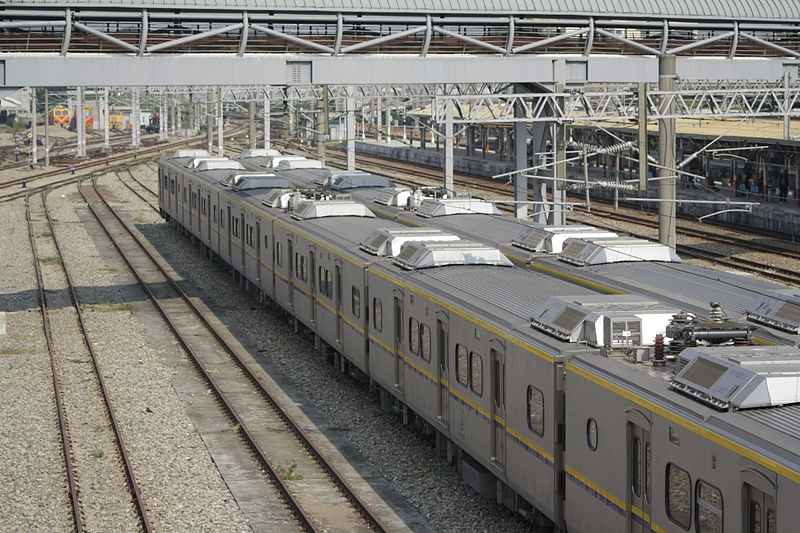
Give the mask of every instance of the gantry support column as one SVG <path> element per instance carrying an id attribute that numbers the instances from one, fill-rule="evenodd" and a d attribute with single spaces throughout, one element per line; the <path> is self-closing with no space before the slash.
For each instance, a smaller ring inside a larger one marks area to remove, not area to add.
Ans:
<path id="1" fill-rule="evenodd" d="M 207 151 L 209 154 L 213 154 L 214 124 L 214 117 L 216 112 L 213 106 L 213 92 L 209 91 L 206 95 L 205 114 L 207 145 Z"/>
<path id="2" fill-rule="evenodd" d="M 131 122 L 131 145 L 134 147 L 139 147 L 140 145 L 141 123 L 139 103 L 139 91 L 137 86 L 132 89 L 132 99 Z"/>
<path id="3" fill-rule="evenodd" d="M 253 149 L 257 148 L 256 143 L 256 129 L 255 124 L 256 104 L 255 100 L 248 101 L 248 124 L 249 128 L 248 130 L 249 148 Z"/>
<path id="4" fill-rule="evenodd" d="M 110 131 L 109 108 L 108 104 L 109 96 L 109 92 L 108 87 L 103 88 L 102 105 L 102 115 L 104 123 L 104 138 L 103 151 L 111 151 L 110 138 Z"/>
<path id="5" fill-rule="evenodd" d="M 387 105 L 386 112 L 385 120 L 387 129 L 386 130 L 386 142 L 388 145 L 391 141 L 392 132 L 392 128 L 391 119 L 392 119 L 391 112 L 391 106 Z"/>
<path id="6" fill-rule="evenodd" d="M 454 153 L 453 118 L 453 101 L 449 99 L 445 101 L 445 133 L 444 168 L 444 186 L 447 192 L 452 195 L 454 191 L 453 177 L 454 173 L 454 167 L 453 163 Z"/>
<path id="7" fill-rule="evenodd" d="M 85 123 L 85 116 L 83 104 L 83 87 L 76 87 L 76 112 L 75 114 L 77 138 L 77 144 L 76 157 L 86 157 Z"/>
<path id="8" fill-rule="evenodd" d="M 659 205 L 659 242 L 672 248 L 676 248 L 676 185 L 675 170 L 676 122 L 674 118 L 659 119 L 659 163 L 661 167 L 658 172 L 659 177 L 674 176 L 659 180 L 659 194 L 661 201 Z M 662 55 L 659 59 L 659 89 L 663 91 L 674 91 L 676 86 L 676 57 L 672 55 Z M 674 111 L 674 105 L 670 104 L 668 108 L 662 109 L 662 113 L 670 113 Z"/>
<path id="9" fill-rule="evenodd" d="M 161 102 L 159 108 L 159 140 L 166 140 L 166 132 L 165 130 L 167 121 L 166 117 L 167 113 L 166 104 L 166 95 L 162 95 Z"/>
<path id="10" fill-rule="evenodd" d="M 376 130 L 377 128 L 376 141 L 381 143 L 382 137 L 382 131 L 381 133 L 382 125 L 382 98 L 378 96 L 376 107 Z"/>
<path id="11" fill-rule="evenodd" d="M 271 110 L 270 94 L 269 87 L 264 89 L 263 105 L 264 107 L 263 114 L 264 148 L 267 149 L 271 148 L 271 122 L 270 118 Z"/>
<path id="12" fill-rule="evenodd" d="M 217 115 L 217 153 L 220 157 L 224 155 L 224 136 L 223 131 L 224 125 L 223 118 L 224 120 L 223 112 L 222 91 L 221 87 L 217 89 L 217 99 L 216 103 Z"/>
<path id="13" fill-rule="evenodd" d="M 49 167 L 50 163 L 50 159 L 49 132 L 48 124 L 49 120 L 49 111 L 48 90 L 49 89 L 45 88 L 44 93 L 44 113 L 45 117 L 44 124 L 44 148 L 45 166 Z"/>
<path id="14" fill-rule="evenodd" d="M 33 87 L 31 89 L 31 140 L 30 162 L 32 167 L 38 164 L 38 148 L 37 137 L 38 133 L 37 128 L 37 89 Z"/>
<path id="15" fill-rule="evenodd" d="M 347 158 L 347 170 L 350 171 L 356 170 L 355 161 L 355 102 L 353 96 L 348 96 L 346 99 L 346 136 Z"/>
<path id="16" fill-rule="evenodd" d="M 523 122 L 514 122 L 515 162 L 515 170 L 521 170 L 529 167 L 527 149 L 528 125 Z M 526 204 L 528 197 L 528 178 L 519 173 L 514 175 L 514 187 L 515 191 L 514 200 L 518 203 L 514 203 L 515 217 L 521 219 L 528 217 L 528 205 Z M 515 118 L 521 118 L 525 116 L 525 111 L 521 102 L 517 102 L 514 111 Z M 471 140 L 467 138 L 467 152 L 471 152 Z M 516 86 L 516 92 L 523 92 L 522 87 Z M 471 136 L 471 130 L 467 129 L 468 137 Z"/>

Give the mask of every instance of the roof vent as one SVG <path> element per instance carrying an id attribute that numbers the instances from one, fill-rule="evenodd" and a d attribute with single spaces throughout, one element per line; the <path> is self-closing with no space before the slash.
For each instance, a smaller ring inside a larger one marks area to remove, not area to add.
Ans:
<path id="1" fill-rule="evenodd" d="M 800 295 L 793 290 L 777 290 L 768 292 L 752 303 L 746 310 L 746 315 L 749 320 L 764 324 L 795 334 L 800 334 Z"/>
<path id="2" fill-rule="evenodd" d="M 426 242 L 456 241 L 460 238 L 454 235 L 445 233 L 438 229 L 424 228 L 410 228 L 399 230 L 375 230 L 365 241 L 360 244 L 360 248 L 374 255 L 393 257 L 399 254 L 403 245 L 409 241 Z"/>
<path id="3" fill-rule="evenodd" d="M 171 158 L 183 158 L 206 157 L 210 157 L 211 155 L 207 150 L 195 149 L 180 149 L 172 153 Z"/>
<path id="4" fill-rule="evenodd" d="M 283 209 L 288 209 L 290 199 L 295 191 L 287 188 L 288 189 L 274 189 L 270 191 L 262 202 L 262 204 L 268 207 Z"/>
<path id="5" fill-rule="evenodd" d="M 350 200 L 306 200 L 299 203 L 296 209 L 292 214 L 293 218 L 303 220 L 319 218 L 348 216 L 359 217 L 369 217 L 373 218 L 376 216 L 362 203 Z"/>
<path id="6" fill-rule="evenodd" d="M 622 262 L 660 261 L 665 262 L 681 262 L 680 258 L 673 249 L 662 244 L 640 239 L 619 237 L 621 238 L 595 240 L 571 238 L 564 241 L 563 251 L 558 256 L 562 261 L 580 266 Z"/>
<path id="7" fill-rule="evenodd" d="M 196 168 L 199 171 L 224 170 L 245 170 L 245 168 L 237 161 L 226 159 L 224 160 L 204 160 L 199 163 Z"/>
<path id="8" fill-rule="evenodd" d="M 334 172 L 330 172 L 329 175 L 314 181 L 315 184 L 325 187 L 330 187 L 338 181 L 344 177 L 348 176 L 357 175 L 369 175 L 369 172 L 359 171 L 338 171 Z"/>
<path id="9" fill-rule="evenodd" d="M 405 243 L 401 248 L 400 253 L 394 257 L 393 262 L 405 269 L 411 270 L 451 265 L 483 265 L 512 266 L 512 262 L 501 252 L 496 248 L 475 242 L 460 240 L 456 242 L 419 242 L 413 241 Z"/>
<path id="10" fill-rule="evenodd" d="M 396 207 L 404 207 L 409 205 L 409 201 L 413 193 L 412 189 L 407 187 L 395 187 L 391 188 L 387 188 L 379 192 L 378 196 L 373 200 L 377 203 L 384 205 Z"/>
<path id="11" fill-rule="evenodd" d="M 745 347 L 688 348 L 680 356 L 689 362 L 673 378 L 671 385 L 677 390 L 721 410 L 776 406 L 800 402 L 800 349 L 786 346 L 749 346 Z"/>
<path id="12" fill-rule="evenodd" d="M 360 174 L 350 174 L 342 177 L 334 181 L 330 187 L 334 190 L 343 190 L 359 188 L 381 188 L 392 187 L 394 184 L 390 179 L 384 176 L 369 174 L 362 175 Z"/>
<path id="13" fill-rule="evenodd" d="M 239 157 L 240 159 L 262 157 L 270 157 L 281 156 L 281 152 L 277 150 L 273 149 L 245 149 Z"/>
<path id="14" fill-rule="evenodd" d="M 236 191 L 241 191 L 259 189 L 290 189 L 294 187 L 284 178 L 278 177 L 273 174 L 251 174 L 231 173 L 226 179 L 221 182 L 221 185 L 228 187 Z"/>
<path id="15" fill-rule="evenodd" d="M 485 200 L 476 198 L 442 198 L 440 199 L 425 199 L 419 207 L 418 214 L 424 217 L 434 217 L 461 214 L 483 214 L 498 215 L 501 213 L 494 204 Z"/>
<path id="16" fill-rule="evenodd" d="M 512 240 L 512 244 L 520 248 L 535 252 L 558 253 L 562 252 L 564 242 L 570 238 L 591 238 L 604 239 L 616 237 L 616 233 L 606 231 L 587 225 L 563 225 L 559 226 L 528 226 L 521 230 L 517 236 Z"/>
<path id="17" fill-rule="evenodd" d="M 191 159 L 186 163 L 185 167 L 195 169 L 199 167 L 203 162 L 210 161 L 229 161 L 229 158 L 225 157 L 215 157 L 195 157 Z"/>
<path id="18" fill-rule="evenodd" d="M 614 349 L 653 345 L 656 334 L 664 331 L 672 315 L 676 313 L 675 308 L 669 308 L 657 301 L 647 299 L 637 295 L 584 295 L 580 296 L 562 296 L 550 297 L 531 319 L 531 326 L 567 342 L 585 342 L 592 347 L 602 347 Z"/>
<path id="19" fill-rule="evenodd" d="M 265 156 L 265 162 L 260 165 L 265 168 L 275 168 L 283 161 L 297 161 L 307 159 L 303 156 L 283 155 L 278 156 Z"/>
<path id="20" fill-rule="evenodd" d="M 280 158 L 275 158 L 273 161 L 273 168 L 281 171 L 303 169 L 321 169 L 325 167 L 321 161 L 303 158 L 301 159 L 281 159 L 276 166 L 275 160 Z"/>

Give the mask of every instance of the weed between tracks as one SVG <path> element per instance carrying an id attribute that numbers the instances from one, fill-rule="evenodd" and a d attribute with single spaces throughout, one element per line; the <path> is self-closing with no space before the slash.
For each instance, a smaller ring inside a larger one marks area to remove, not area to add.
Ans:
<path id="1" fill-rule="evenodd" d="M 60 257 L 43 257 L 39 259 L 39 261 L 42 265 L 53 266 L 60 266 L 62 265 L 62 261 Z"/>
<path id="2" fill-rule="evenodd" d="M 296 472 L 298 465 L 295 461 L 287 462 L 287 466 L 277 465 L 276 468 L 277 473 L 285 480 L 302 480 L 303 476 Z"/>
<path id="3" fill-rule="evenodd" d="M 109 312 L 122 311 L 126 311 L 133 312 L 133 305 L 129 303 L 112 304 L 104 303 L 89 304 L 81 303 L 81 309 L 87 311 Z"/>

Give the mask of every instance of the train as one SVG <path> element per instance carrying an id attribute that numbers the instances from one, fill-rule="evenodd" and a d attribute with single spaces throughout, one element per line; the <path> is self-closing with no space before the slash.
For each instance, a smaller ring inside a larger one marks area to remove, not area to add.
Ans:
<path id="1" fill-rule="evenodd" d="M 492 202 L 443 190 L 395 187 L 389 178 L 365 172 L 334 172 L 318 162 L 267 150 L 249 150 L 233 160 L 198 150 L 180 150 L 158 161 L 159 210 L 163 218 L 232 270 L 259 297 L 283 310 L 341 369 L 378 392 L 381 406 L 434 436 L 438 452 L 456 463 L 464 481 L 478 492 L 542 527 L 568 532 L 697 532 L 790 533 L 800 516 L 800 410 L 800 295 L 787 287 L 685 264 L 670 248 L 584 226 L 549 227 L 501 216 Z"/>
<path id="2" fill-rule="evenodd" d="M 48 116 L 49 125 L 58 125 L 71 131 L 75 131 L 75 118 L 70 108 L 58 105 L 52 108 Z M 89 131 L 93 129 L 94 124 L 93 109 L 86 107 L 88 108 L 84 108 L 84 116 L 86 131 Z"/>

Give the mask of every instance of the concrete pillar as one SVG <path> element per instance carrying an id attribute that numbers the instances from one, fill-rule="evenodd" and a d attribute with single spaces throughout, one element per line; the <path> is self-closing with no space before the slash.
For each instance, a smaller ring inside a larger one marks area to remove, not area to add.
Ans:
<path id="1" fill-rule="evenodd" d="M 520 170 L 529 167 L 527 148 L 528 128 L 526 122 L 514 122 L 514 138 L 515 170 Z M 514 176 L 514 185 L 515 193 L 514 200 L 517 202 L 526 202 L 528 198 L 528 178 L 516 173 Z M 527 204 L 521 203 L 514 203 L 515 217 L 522 219 L 528 217 L 528 208 Z M 521 118 L 525 116 L 525 111 L 520 102 L 515 107 L 514 112 L 515 118 Z M 467 153 L 469 154 L 471 143 L 469 137 L 467 143 Z M 468 138 L 472 132 L 468 130 Z M 519 92 L 522 92 L 522 88 L 519 88 Z"/>
<path id="2" fill-rule="evenodd" d="M 30 161 L 31 165 L 38 165 L 37 124 L 37 120 L 38 116 L 36 108 L 37 108 L 37 89 L 32 86 L 30 92 L 31 96 L 30 100 L 31 110 L 31 124 Z"/>
<path id="3" fill-rule="evenodd" d="M 224 117 L 223 112 L 222 91 L 221 87 L 217 89 L 217 99 L 216 103 L 217 113 L 217 153 L 220 157 L 224 155 Z"/>
<path id="4" fill-rule="evenodd" d="M 85 123 L 85 118 L 83 98 L 83 87 L 76 87 L 76 111 L 75 115 L 76 119 L 77 144 L 76 157 L 86 157 Z"/>
<path id="5" fill-rule="evenodd" d="M 448 193 L 454 193 L 453 176 L 454 141 L 453 132 L 453 101 L 449 99 L 445 101 L 445 139 L 444 162 L 444 187 Z"/>
<path id="6" fill-rule="evenodd" d="M 362 107 L 361 112 L 361 138 L 362 142 L 366 142 L 366 107 Z"/>
<path id="7" fill-rule="evenodd" d="M 662 201 L 659 204 L 659 242 L 672 248 L 676 247 L 676 202 L 676 177 L 659 180 L 659 196 Z M 664 168 L 659 168 L 659 176 L 675 176 L 675 158 L 676 120 L 672 119 L 659 119 L 659 164 Z M 659 89 L 663 91 L 674 91 L 676 86 L 676 57 L 672 55 L 662 55 L 659 59 Z M 668 108 L 660 110 L 664 112 L 672 112 L 675 106 L 670 104 Z"/>
<path id="8" fill-rule="evenodd" d="M 264 133 L 264 148 L 267 149 L 271 148 L 271 122 L 270 118 L 271 110 L 270 94 L 269 87 L 266 87 L 264 91 L 263 101 L 264 107 L 263 127 Z"/>
<path id="9" fill-rule="evenodd" d="M 326 152 L 324 140 L 324 133 L 325 129 L 324 120 L 324 114 L 321 108 L 323 104 L 322 102 L 312 101 L 312 108 L 314 120 L 313 126 L 314 132 L 314 139 L 316 144 L 318 158 L 325 166 L 326 162 Z"/>
<path id="10" fill-rule="evenodd" d="M 159 140 L 165 140 L 167 136 L 166 135 L 167 114 L 166 103 L 166 95 L 162 95 L 161 102 L 159 108 Z"/>
<path id="11" fill-rule="evenodd" d="M 790 106 L 788 94 L 788 90 L 790 86 L 789 72 L 785 70 L 783 77 L 783 88 L 787 90 L 784 94 L 784 100 L 785 110 L 788 112 L 783 115 L 783 138 L 786 140 L 791 140 L 790 125 L 790 117 L 788 113 L 789 107 Z"/>
<path id="12" fill-rule="evenodd" d="M 391 112 L 391 107 L 387 106 L 385 113 L 386 113 L 386 128 L 387 126 L 386 135 L 386 143 L 389 144 L 391 140 L 392 132 L 392 128 L 391 119 L 392 121 Z"/>
<path id="13" fill-rule="evenodd" d="M 44 146 L 45 166 L 49 168 L 50 162 L 50 158 L 49 131 L 48 127 L 49 117 L 49 113 L 48 90 L 49 89 L 45 88 L 44 93 L 44 112 L 45 116 L 44 125 L 44 140 L 45 138 Z"/>
<path id="14" fill-rule="evenodd" d="M 376 123 L 377 133 L 376 140 L 381 143 L 382 140 L 382 118 L 383 120 L 382 113 L 382 98 L 378 96 L 376 107 Z"/>
<path id="15" fill-rule="evenodd" d="M 353 97 L 346 97 L 346 136 L 347 158 L 347 170 L 352 171 L 356 169 L 355 162 L 355 115 L 354 111 L 355 103 Z"/>
<path id="16" fill-rule="evenodd" d="M 567 169 L 565 161 L 566 157 L 566 148 L 568 140 L 568 129 L 566 124 L 562 122 L 555 122 L 554 131 L 552 142 L 554 148 L 555 174 L 556 180 L 553 186 L 553 207 L 552 216 L 549 222 L 555 225 L 563 225 L 566 223 L 565 208 L 564 203 L 566 199 L 565 188 L 565 182 L 558 180 L 563 180 L 567 178 Z M 563 84 L 557 84 L 556 89 L 556 93 L 563 93 L 564 89 Z M 563 97 L 559 97 L 559 106 L 564 107 Z"/>
<path id="17" fill-rule="evenodd" d="M 104 151 L 111 151 L 110 138 L 110 131 L 109 108 L 108 104 L 109 100 L 109 92 L 108 87 L 103 88 L 102 105 L 102 109 L 101 113 L 103 118 L 104 128 L 104 143 L 103 147 Z"/>
<path id="18" fill-rule="evenodd" d="M 256 143 L 256 131 L 255 122 L 256 104 L 255 100 L 248 101 L 248 122 L 249 130 L 248 128 L 249 148 L 252 149 L 257 148 Z"/>
<path id="19" fill-rule="evenodd" d="M 141 132 L 140 115 L 141 114 L 139 100 L 139 92 L 138 87 L 132 88 L 131 121 L 131 145 L 134 147 L 139 147 L 140 145 Z"/>
<path id="20" fill-rule="evenodd" d="M 215 106 L 213 104 L 213 92 L 206 93 L 206 106 L 205 112 L 207 139 L 207 150 L 209 154 L 213 154 L 213 131 L 214 121 L 213 117 L 215 116 L 216 112 Z"/>

